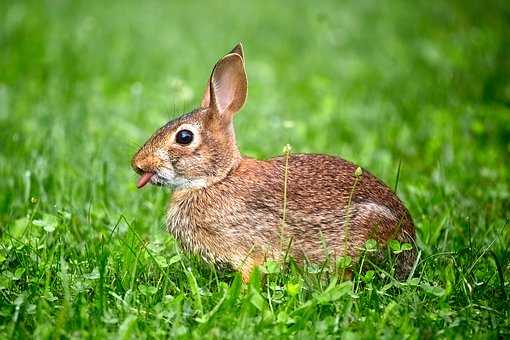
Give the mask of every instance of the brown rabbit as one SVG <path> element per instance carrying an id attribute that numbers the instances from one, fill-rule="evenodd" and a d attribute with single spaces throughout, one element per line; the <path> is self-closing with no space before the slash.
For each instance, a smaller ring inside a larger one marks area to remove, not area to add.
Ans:
<path id="1" fill-rule="evenodd" d="M 308 261 L 317 263 L 344 255 L 355 257 L 366 241 L 371 238 L 383 243 L 392 238 L 405 242 L 414 242 L 415 232 L 412 220 L 406 208 L 393 192 L 381 181 L 366 171 L 356 173 L 357 166 L 342 159 L 326 155 L 297 154 L 261 161 L 241 156 L 236 143 L 232 117 L 244 106 L 247 95 L 247 82 L 242 44 L 238 44 L 232 51 L 218 61 L 211 74 L 200 108 L 171 121 L 159 129 L 133 157 L 132 166 L 141 177 L 138 182 L 139 189 L 149 182 L 172 187 L 174 191 L 168 210 L 167 225 L 169 230 L 186 250 L 198 253 L 206 260 L 218 264 L 226 264 L 241 272 L 244 282 L 248 281 L 253 268 L 268 259 L 281 260 L 288 251 L 298 262 Z M 401 277 L 409 272 L 414 260 L 414 250 L 399 254 L 397 272 Z"/>

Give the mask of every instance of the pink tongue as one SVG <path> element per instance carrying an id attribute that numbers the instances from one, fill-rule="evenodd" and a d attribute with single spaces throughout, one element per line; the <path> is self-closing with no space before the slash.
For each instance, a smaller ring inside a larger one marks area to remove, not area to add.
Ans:
<path id="1" fill-rule="evenodd" d="M 144 173 L 140 178 L 137 183 L 137 188 L 141 188 L 145 186 L 151 179 L 154 174 L 155 173 L 148 172 L 146 173 Z"/>

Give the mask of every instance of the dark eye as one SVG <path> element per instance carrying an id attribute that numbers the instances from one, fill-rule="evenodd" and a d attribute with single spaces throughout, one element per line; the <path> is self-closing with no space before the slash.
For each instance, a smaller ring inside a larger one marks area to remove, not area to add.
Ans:
<path id="1" fill-rule="evenodd" d="M 187 130 L 180 130 L 176 135 L 176 141 L 177 143 L 182 145 L 186 145 L 190 144 L 193 140 L 193 134 L 191 131 Z"/>

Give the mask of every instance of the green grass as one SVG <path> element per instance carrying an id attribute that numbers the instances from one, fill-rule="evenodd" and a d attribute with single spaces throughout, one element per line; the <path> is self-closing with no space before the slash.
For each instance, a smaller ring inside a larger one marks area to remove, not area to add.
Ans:
<path id="1" fill-rule="evenodd" d="M 118 2 L 108 5 L 102 1 L 0 1 L 0 338 L 96 337 L 147 338 L 174 336 L 224 338 L 330 337 L 335 338 L 415 338 L 452 337 L 502 338 L 510 336 L 510 7 L 507 1 L 429 2 L 425 1 L 223 2 Z M 246 288 L 237 274 L 216 270 L 198 259 L 183 253 L 164 227 L 165 205 L 171 194 L 162 188 L 135 189 L 136 176 L 128 164 L 135 150 L 159 125 L 198 104 L 213 63 L 238 41 L 244 42 L 250 86 L 248 104 L 236 119 L 238 141 L 244 154 L 263 159 L 281 153 L 285 144 L 291 144 L 293 152 L 316 152 L 336 154 L 360 164 L 394 187 L 400 162 L 398 192 L 415 219 L 421 256 L 412 280 L 399 283 L 391 278 L 391 263 L 380 269 L 365 261 L 367 271 L 343 282 L 313 266 L 301 273 L 293 266 L 287 271 L 268 263 L 266 284 L 257 275 Z"/>

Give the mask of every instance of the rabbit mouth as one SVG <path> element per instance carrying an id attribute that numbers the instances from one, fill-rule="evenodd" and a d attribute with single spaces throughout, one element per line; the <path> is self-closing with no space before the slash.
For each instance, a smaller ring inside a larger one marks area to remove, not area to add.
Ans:
<path id="1" fill-rule="evenodd" d="M 196 189 L 205 187 L 207 183 L 206 179 L 202 178 L 193 178 L 193 179 L 177 176 L 175 172 L 167 167 L 163 167 L 154 172 L 143 172 L 137 183 L 138 189 L 143 188 L 146 184 L 150 183 L 154 185 L 161 186 L 167 186 L 171 187 L 175 189 L 186 188 L 191 188 Z"/>
<path id="2" fill-rule="evenodd" d="M 151 172 L 146 172 L 142 174 L 137 183 L 137 188 L 139 189 L 144 187 L 147 183 L 151 181 L 151 180 L 155 174 Z"/>
<path id="3" fill-rule="evenodd" d="M 149 183 L 159 186 L 163 186 L 171 184 L 171 180 L 170 180 L 159 174 L 154 172 L 146 172 L 142 174 L 137 183 L 137 188 L 140 189 L 147 185 Z"/>

